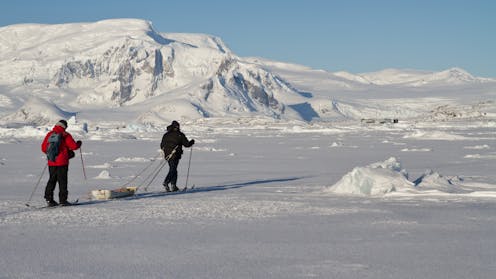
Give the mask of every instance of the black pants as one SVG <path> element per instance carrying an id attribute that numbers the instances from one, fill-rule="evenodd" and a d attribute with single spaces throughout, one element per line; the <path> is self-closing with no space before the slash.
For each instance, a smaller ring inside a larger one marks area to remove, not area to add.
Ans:
<path id="1" fill-rule="evenodd" d="M 169 184 L 169 182 L 172 186 L 176 186 L 178 175 L 177 169 L 179 162 L 180 159 L 172 159 L 168 161 L 169 167 L 169 171 L 164 181 L 163 185 L 165 186 Z"/>
<path id="2" fill-rule="evenodd" d="M 68 166 L 49 166 L 49 172 L 50 176 L 46 186 L 44 198 L 48 201 L 54 200 L 54 192 L 57 181 L 59 185 L 59 202 L 63 202 L 67 201 L 68 195 L 68 191 L 67 187 L 68 183 Z"/>

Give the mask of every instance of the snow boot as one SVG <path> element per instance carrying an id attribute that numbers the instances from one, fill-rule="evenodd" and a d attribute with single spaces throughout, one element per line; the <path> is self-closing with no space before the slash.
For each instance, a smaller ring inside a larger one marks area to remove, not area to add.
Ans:
<path id="1" fill-rule="evenodd" d="M 47 200 L 47 207 L 52 207 L 60 205 L 56 202 L 57 201 L 52 200 Z"/>
<path id="2" fill-rule="evenodd" d="M 73 205 L 73 204 L 67 201 L 62 201 L 64 202 L 60 202 L 60 206 L 69 206 Z"/>
<path id="3" fill-rule="evenodd" d="M 170 188 L 169 188 L 168 184 L 163 184 L 164 187 L 166 192 L 171 192 Z"/>
<path id="4" fill-rule="evenodd" d="M 179 189 L 176 185 L 172 185 L 172 192 L 180 191 L 179 190 Z"/>

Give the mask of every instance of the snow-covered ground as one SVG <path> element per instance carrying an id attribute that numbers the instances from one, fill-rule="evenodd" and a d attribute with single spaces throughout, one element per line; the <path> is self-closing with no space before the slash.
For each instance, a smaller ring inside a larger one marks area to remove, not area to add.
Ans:
<path id="1" fill-rule="evenodd" d="M 39 149 L 42 133 L 29 137 L 6 138 L 0 146 L 2 176 L 0 206 L 0 268 L 3 278 L 336 278 L 493 278 L 496 274 L 496 177 L 495 173 L 496 145 L 494 123 L 448 122 L 441 128 L 435 123 L 403 123 L 382 125 L 355 123 L 317 124 L 262 122 L 248 126 L 234 121 L 214 124 L 201 122 L 183 123 L 183 131 L 198 142 L 193 149 L 189 185 L 196 185 L 192 192 L 166 194 L 160 193 L 165 171 L 148 188 L 139 177 L 132 185 L 142 186 L 136 198 L 88 203 L 74 207 L 34 210 L 24 206 L 46 162 Z M 90 190 L 119 188 L 147 166 L 153 169 L 159 162 L 150 161 L 157 157 L 161 131 L 143 133 L 122 131 L 100 136 L 97 131 L 86 133 L 76 123 L 70 127 L 75 137 L 84 141 L 82 152 L 88 180 L 84 180 L 80 154 L 73 159 L 70 168 L 70 198 L 86 202 Z M 42 191 L 47 179 L 46 173 L 31 202 L 31 206 L 43 206 Z M 180 184 L 184 186 L 190 150 L 186 150 L 180 166 Z M 438 134 L 437 140 L 423 135 Z M 343 187 L 342 181 L 348 179 L 348 184 Z"/>

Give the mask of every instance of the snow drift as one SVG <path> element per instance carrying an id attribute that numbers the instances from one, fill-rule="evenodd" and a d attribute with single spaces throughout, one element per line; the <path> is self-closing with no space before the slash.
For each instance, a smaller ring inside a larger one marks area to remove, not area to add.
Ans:
<path id="1" fill-rule="evenodd" d="M 373 163 L 363 167 L 356 167 L 351 171 L 343 176 L 338 182 L 331 186 L 326 187 L 324 191 L 330 193 L 349 195 L 367 196 L 380 197 L 388 195 L 417 195 L 421 194 L 426 195 L 441 195 L 458 194 L 488 196 L 494 195 L 482 189 L 478 186 L 464 185 L 464 179 L 458 176 L 448 177 L 432 170 L 427 170 L 418 178 L 412 182 L 408 180 L 408 172 L 400 166 L 402 165 L 396 158 L 392 157 L 384 161 Z"/>
<path id="2" fill-rule="evenodd" d="M 458 176 L 450 177 L 446 177 L 432 170 L 427 170 L 424 174 L 414 181 L 417 189 L 424 191 L 432 190 L 441 192 L 446 193 L 466 193 L 470 191 L 464 189 L 459 184 L 464 180 Z"/>
<path id="3" fill-rule="evenodd" d="M 365 195 L 370 196 L 379 196 L 396 191 L 400 191 L 413 190 L 414 184 L 407 179 L 408 175 L 406 171 L 401 168 L 401 163 L 396 158 L 392 157 L 382 162 L 377 162 L 364 167 L 357 167 L 345 175 L 335 184 L 327 189 L 328 192 L 341 194 Z"/>

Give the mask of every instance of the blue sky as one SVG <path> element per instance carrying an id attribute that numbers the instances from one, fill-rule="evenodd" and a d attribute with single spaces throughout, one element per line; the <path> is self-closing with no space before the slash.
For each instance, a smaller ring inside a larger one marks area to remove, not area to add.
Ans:
<path id="1" fill-rule="evenodd" d="M 253 0 L 249 1 L 201 0 L 162 1 L 158 0 L 121 1 L 107 0 L 85 0 L 79 1 L 63 0 L 18 0 L 14 1 L 2 1 L 0 8 L 0 26 L 22 23 L 47 23 L 88 22 L 112 18 L 139 18 L 151 21 L 157 32 L 171 32 L 204 33 L 219 36 L 238 56 L 255 56 L 296 63 L 330 71 L 348 71 L 354 73 L 368 72 L 391 68 L 427 70 L 439 71 L 453 67 L 460 67 L 475 75 L 485 77 L 496 77 L 496 0 L 344 0 L 340 1 L 326 0 Z"/>

